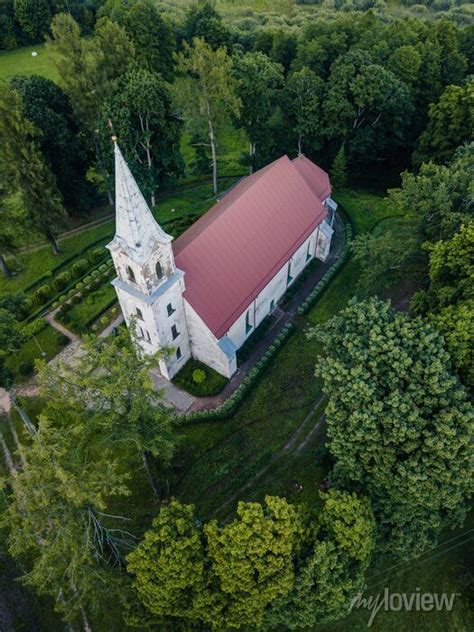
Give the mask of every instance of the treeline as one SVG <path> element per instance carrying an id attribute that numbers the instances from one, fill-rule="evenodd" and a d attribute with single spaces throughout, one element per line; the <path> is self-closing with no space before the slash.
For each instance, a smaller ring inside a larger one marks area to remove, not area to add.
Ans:
<path id="1" fill-rule="evenodd" d="M 41 42 L 49 32 L 51 18 L 58 13 L 67 12 L 81 25 L 85 32 L 90 32 L 94 25 L 96 10 L 103 0 L 0 0 L 0 49 L 14 49 L 20 46 Z"/>

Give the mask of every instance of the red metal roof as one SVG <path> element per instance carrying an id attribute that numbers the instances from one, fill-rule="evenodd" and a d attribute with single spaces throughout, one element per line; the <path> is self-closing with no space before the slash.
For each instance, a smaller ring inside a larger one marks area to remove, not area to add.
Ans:
<path id="1" fill-rule="evenodd" d="M 322 202 L 330 193 L 329 179 L 326 173 L 303 156 L 291 161 L 287 156 L 283 156 L 240 182 L 178 239 L 173 246 L 177 267 L 185 272 L 185 298 L 219 340 L 327 215 Z"/>

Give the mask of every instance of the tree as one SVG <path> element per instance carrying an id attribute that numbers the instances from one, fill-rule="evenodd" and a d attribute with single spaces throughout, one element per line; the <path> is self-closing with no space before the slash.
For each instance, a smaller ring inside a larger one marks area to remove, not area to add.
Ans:
<path id="1" fill-rule="evenodd" d="M 213 183 L 214 194 L 218 191 L 217 178 L 217 164 L 218 131 L 221 123 L 230 115 L 239 116 L 241 104 L 240 100 L 235 93 L 235 81 L 233 77 L 233 63 L 223 47 L 213 50 L 202 38 L 194 38 L 192 47 L 185 43 L 183 52 L 177 56 L 178 70 L 186 76 L 180 95 L 180 100 L 183 108 L 187 113 L 193 127 L 198 130 L 207 127 L 212 157 Z"/>
<path id="2" fill-rule="evenodd" d="M 436 542 L 442 528 L 462 522 L 465 515 L 471 486 L 470 452 L 469 443 L 472 438 L 473 409 L 465 390 L 450 370 L 450 360 L 441 335 L 429 324 L 419 319 L 411 320 L 403 313 L 396 313 L 388 304 L 374 298 L 364 302 L 351 301 L 348 307 L 313 335 L 323 344 L 326 356 L 318 360 L 316 374 L 324 378 L 324 390 L 328 397 L 327 415 L 329 447 L 336 461 L 332 479 L 337 486 L 362 491 L 370 497 L 378 528 L 378 541 L 381 550 L 407 559 L 421 553 Z"/>
<path id="3" fill-rule="evenodd" d="M 474 163 L 472 159 L 474 148 L 474 142 L 461 148 L 457 151 L 451 164 L 447 166 L 440 166 L 429 163 L 423 164 L 418 174 L 414 174 L 406 172 L 402 173 L 402 184 L 400 188 L 389 190 L 389 199 L 392 207 L 397 209 L 413 221 L 413 226 L 421 243 L 427 240 L 432 241 L 451 238 L 472 214 L 469 192 L 474 175 Z"/>
<path id="4" fill-rule="evenodd" d="M 59 247 L 56 236 L 59 229 L 66 224 L 67 218 L 54 176 L 40 153 L 36 141 L 35 131 L 31 123 L 24 118 L 21 111 L 21 100 L 19 94 L 5 85 L 0 84 L 0 152 L 2 156 L 1 161 L 8 169 L 15 186 L 21 195 L 23 205 L 28 223 L 45 236 L 52 246 L 54 252 L 59 253 Z"/>
<path id="5" fill-rule="evenodd" d="M 203 39 L 214 50 L 221 48 L 228 48 L 230 44 L 230 34 L 223 22 L 222 18 L 209 1 L 205 0 L 191 6 L 187 14 L 183 29 L 183 38 L 189 45 L 193 44 L 195 38 Z"/>
<path id="6" fill-rule="evenodd" d="M 155 390 L 149 372 L 159 362 L 157 357 L 144 354 L 135 340 L 134 326 L 130 331 L 123 327 L 114 338 L 87 337 L 83 344 L 83 353 L 73 365 L 59 363 L 55 366 L 43 365 L 39 373 L 45 398 L 62 406 L 64 401 L 88 410 L 95 414 L 106 446 L 114 445 L 118 441 L 135 449 L 140 458 L 155 495 L 160 496 L 160 489 L 151 467 L 150 456 L 160 459 L 163 464 L 170 460 L 174 446 L 171 414 L 161 403 L 160 393 Z"/>
<path id="7" fill-rule="evenodd" d="M 88 209 L 90 205 L 91 187 L 86 181 L 87 163 L 87 155 L 83 140 L 79 134 L 79 127 L 75 119 L 68 99 L 64 92 L 52 81 L 35 75 L 29 77 L 17 75 L 10 82 L 12 87 L 20 93 L 23 114 L 34 126 L 40 151 L 55 177 L 56 183 L 67 208 L 72 211 Z"/>
<path id="8" fill-rule="evenodd" d="M 316 74 L 307 67 L 303 67 L 300 71 L 294 72 L 288 77 L 285 88 L 283 108 L 292 139 L 296 138 L 299 155 L 306 148 L 311 151 L 320 149 L 322 144 L 321 131 L 321 123 L 324 83 Z"/>
<path id="9" fill-rule="evenodd" d="M 429 160 L 439 164 L 445 164 L 451 161 L 455 152 L 458 147 L 472 138 L 474 131 L 474 81 L 470 80 L 463 87 L 457 86 L 448 86 L 437 103 L 430 104 L 428 126 L 419 138 L 419 148 L 415 153 L 413 159 L 416 164 Z"/>
<path id="10" fill-rule="evenodd" d="M 46 0 L 14 0 L 14 13 L 15 19 L 19 24 L 26 35 L 33 41 L 41 40 L 47 33 L 51 19 L 50 3 Z"/>
<path id="11" fill-rule="evenodd" d="M 163 505 L 158 516 L 154 519 L 151 529 L 147 531 L 139 545 L 127 558 L 127 571 L 133 574 L 133 589 L 138 599 L 148 612 L 156 617 L 178 617 L 193 621 L 211 621 L 222 611 L 225 601 L 224 595 L 219 596 L 214 590 L 212 572 L 209 567 L 202 527 L 196 518 L 193 505 L 182 505 L 173 499 L 169 506 Z M 142 620 L 135 623 L 140 627 Z"/>
<path id="12" fill-rule="evenodd" d="M 284 499 L 266 496 L 265 507 L 257 503 L 238 502 L 237 519 L 220 528 L 215 520 L 205 526 L 204 531 L 207 539 L 208 553 L 214 571 L 219 581 L 220 589 L 226 596 L 226 607 L 223 613 L 223 621 L 227 626 L 236 627 L 247 624 L 257 627 L 262 624 L 267 606 L 276 599 L 288 593 L 293 585 L 294 573 L 292 558 L 301 545 L 303 534 L 303 524 L 297 510 Z"/>
<path id="13" fill-rule="evenodd" d="M 138 176 L 142 189 L 150 196 L 152 205 L 156 202 L 155 193 L 158 186 L 170 183 L 183 172 L 182 160 L 179 150 L 180 127 L 181 123 L 173 109 L 167 85 L 159 76 L 141 68 L 133 68 L 124 75 L 117 85 L 117 93 L 104 103 L 101 128 L 103 149 L 110 145 L 110 131 L 106 124 L 107 119 L 113 121 L 114 131 L 122 141 L 122 147 L 127 158 L 136 167 L 134 171 Z"/>
<path id="14" fill-rule="evenodd" d="M 367 499 L 362 499 L 353 494 L 335 490 L 331 490 L 328 494 L 323 496 L 324 504 L 320 513 L 309 527 L 310 533 L 298 557 L 295 580 L 291 589 L 286 595 L 278 598 L 271 604 L 266 620 L 272 628 L 283 625 L 293 629 L 312 627 L 321 622 L 336 620 L 348 613 L 354 595 L 362 591 L 364 584 L 364 575 L 370 561 L 374 546 L 375 524 L 370 504 Z"/>
<path id="15" fill-rule="evenodd" d="M 375 160 L 393 158 L 395 150 L 407 143 L 407 123 L 412 110 L 410 95 L 405 85 L 399 81 L 395 75 L 380 65 L 375 63 L 367 52 L 356 50 L 339 57 L 332 65 L 329 85 L 324 102 L 324 128 L 326 137 L 332 142 L 345 142 L 348 161 L 351 167 L 364 165 Z"/>
<path id="16" fill-rule="evenodd" d="M 137 61 L 150 71 L 160 73 L 163 78 L 168 81 L 172 81 L 174 64 L 173 53 L 176 46 L 172 29 L 153 4 L 147 1 L 140 1 L 130 7 L 122 24 L 135 48 Z"/>
<path id="17" fill-rule="evenodd" d="M 25 340 L 25 337 L 22 331 L 19 323 L 15 315 L 9 310 L 4 307 L 0 307 L 0 363 L 10 354 L 17 351 Z"/>
<path id="18" fill-rule="evenodd" d="M 115 601 L 120 590 L 121 579 L 113 574 L 111 566 L 122 563 L 122 547 L 127 544 L 127 538 L 120 528 L 110 526 L 110 517 L 105 514 L 111 498 L 129 494 L 125 483 L 127 476 L 118 466 L 112 449 L 102 449 L 99 459 L 94 451 L 94 435 L 97 427 L 91 420 L 86 410 L 76 406 L 58 407 L 57 402 L 54 407 L 43 412 L 39 420 L 37 429 L 29 443 L 21 446 L 22 469 L 9 480 L 12 489 L 9 506 L 1 521 L 2 526 L 9 529 L 8 543 L 10 555 L 30 560 L 33 566 L 22 578 L 24 583 L 53 598 L 57 609 L 68 622 L 82 616 L 84 631 L 90 632 L 87 609 Z"/>
<path id="19" fill-rule="evenodd" d="M 331 181 L 332 185 L 336 188 L 342 188 L 346 186 L 347 182 L 347 167 L 345 153 L 344 143 L 343 143 L 337 153 L 334 160 L 331 173 Z"/>
<path id="20" fill-rule="evenodd" d="M 250 140 L 250 149 L 249 153 L 251 168 L 257 165 L 257 147 L 264 142 L 269 134 L 269 120 L 276 106 L 279 91 L 283 85 L 283 68 L 268 58 L 264 53 L 256 53 L 248 53 L 235 60 L 235 75 L 237 80 L 236 91 L 241 101 L 240 124 L 246 131 Z"/>

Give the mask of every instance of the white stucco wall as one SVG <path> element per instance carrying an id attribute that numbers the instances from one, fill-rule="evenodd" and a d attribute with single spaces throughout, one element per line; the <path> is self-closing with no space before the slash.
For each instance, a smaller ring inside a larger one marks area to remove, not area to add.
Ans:
<path id="1" fill-rule="evenodd" d="M 229 330 L 227 334 L 236 347 L 240 348 L 245 341 L 270 312 L 271 305 L 274 300 L 274 307 L 285 293 L 287 289 L 296 278 L 299 275 L 314 256 L 317 237 L 319 227 L 317 227 L 305 241 L 290 259 L 277 273 L 251 304 L 234 323 Z M 246 316 L 249 311 L 250 315 L 250 321 L 252 328 L 248 333 L 246 330 Z M 289 271 L 293 281 L 288 286 L 287 281 Z M 307 253 L 311 256 L 307 259 Z"/>
<path id="2" fill-rule="evenodd" d="M 211 367 L 226 377 L 230 378 L 236 369 L 235 359 L 233 363 L 220 348 L 216 338 L 190 304 L 184 301 L 188 330 L 193 357 Z"/>

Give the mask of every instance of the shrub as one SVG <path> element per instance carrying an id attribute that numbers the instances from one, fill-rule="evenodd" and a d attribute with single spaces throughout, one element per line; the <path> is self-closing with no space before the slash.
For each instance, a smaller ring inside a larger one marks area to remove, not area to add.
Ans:
<path id="1" fill-rule="evenodd" d="M 108 268 L 107 264 L 104 263 L 100 265 L 99 268 L 98 268 L 100 272 L 105 272 Z"/>
<path id="2" fill-rule="evenodd" d="M 35 294 L 35 296 L 37 300 L 40 304 L 44 302 L 51 296 L 53 291 L 50 285 L 48 284 L 44 284 L 38 288 Z"/>
<path id="3" fill-rule="evenodd" d="M 34 365 L 33 360 L 28 360 L 20 362 L 18 369 L 19 374 L 25 376 L 31 375 L 33 373 L 34 369 Z"/>
<path id="4" fill-rule="evenodd" d="M 91 275 L 93 278 L 98 276 L 100 274 L 100 270 L 98 269 L 94 269 L 91 273 Z"/>
<path id="5" fill-rule="evenodd" d="M 109 317 L 106 315 L 105 315 L 100 318 L 100 323 L 103 325 L 107 325 L 109 322 Z"/>
<path id="6" fill-rule="evenodd" d="M 192 374 L 192 378 L 195 383 L 198 384 L 202 384 L 206 379 L 206 374 L 204 370 L 200 369 L 195 369 Z"/>
<path id="7" fill-rule="evenodd" d="M 92 277 L 93 276 L 89 275 L 87 276 L 83 279 L 83 283 L 86 285 L 87 285 L 92 281 Z"/>
<path id="8" fill-rule="evenodd" d="M 89 263 L 87 259 L 83 258 L 77 261 L 73 264 L 71 268 L 72 274 L 76 277 L 82 276 L 87 270 L 89 267 Z"/>
<path id="9" fill-rule="evenodd" d="M 73 304 L 77 304 L 81 302 L 83 297 L 83 295 L 79 293 L 72 297 L 71 302 Z"/>
<path id="10" fill-rule="evenodd" d="M 69 272 L 65 271 L 57 275 L 54 280 L 54 285 L 57 290 L 61 290 L 69 284 L 71 280 L 71 275 Z"/>
<path id="11" fill-rule="evenodd" d="M 105 251 L 103 247 L 99 248 L 96 248 L 89 253 L 88 256 L 89 260 L 93 263 L 97 263 L 99 261 L 104 257 L 105 253 Z"/>
<path id="12" fill-rule="evenodd" d="M 36 319 L 27 325 L 23 330 L 26 336 L 30 337 L 37 334 L 44 329 L 45 325 L 45 321 L 42 319 Z"/>

